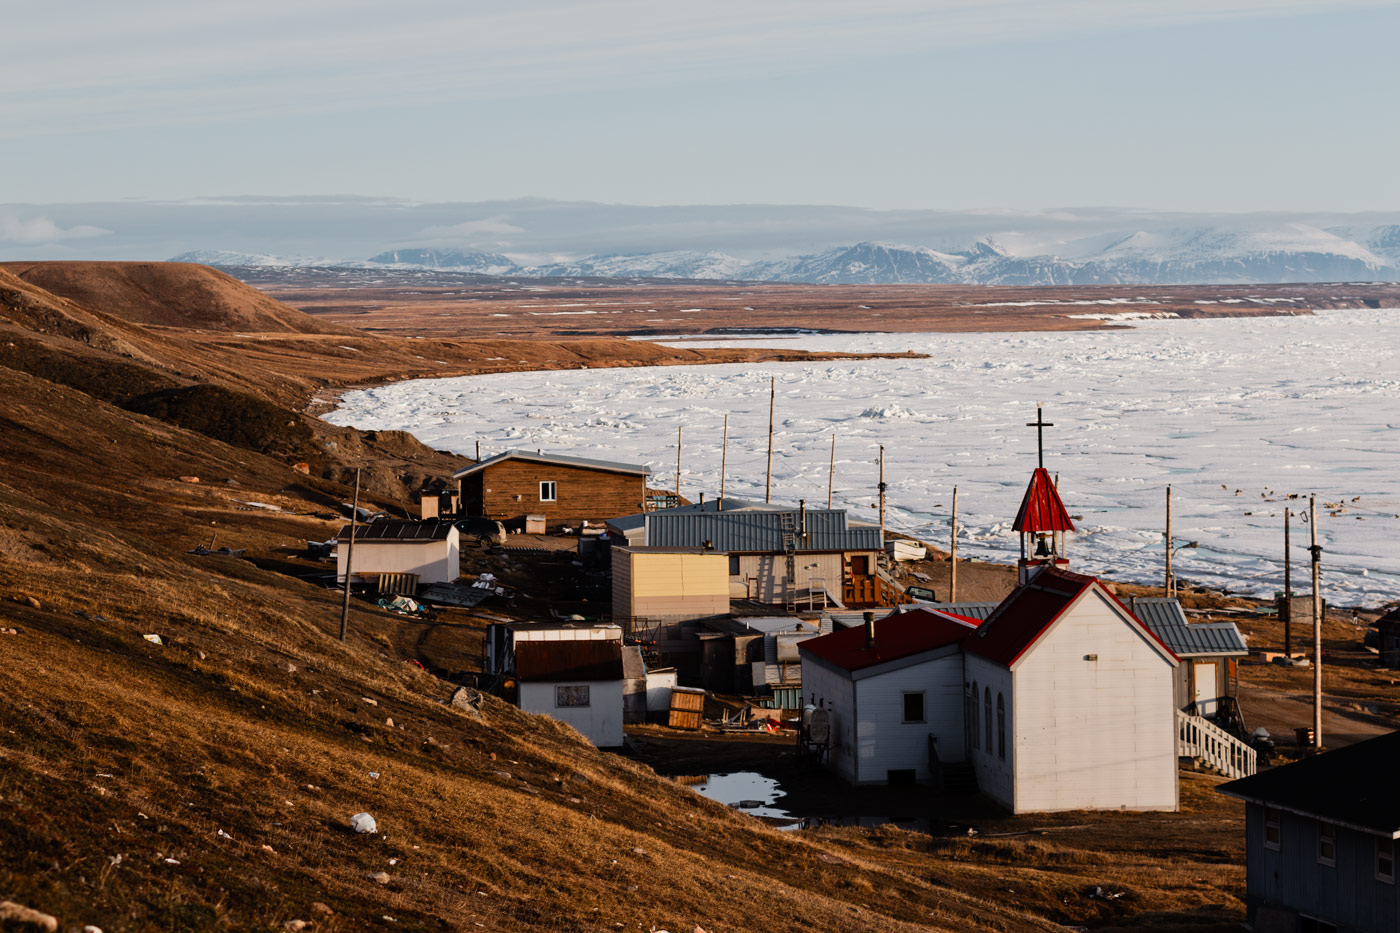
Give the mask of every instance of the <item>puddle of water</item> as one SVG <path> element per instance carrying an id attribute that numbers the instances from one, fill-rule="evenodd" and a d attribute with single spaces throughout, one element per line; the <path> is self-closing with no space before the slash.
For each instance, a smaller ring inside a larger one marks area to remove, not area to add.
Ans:
<path id="1" fill-rule="evenodd" d="M 796 827 L 801 820 L 787 811 L 771 805 L 784 793 L 777 780 L 755 772 L 735 772 L 680 779 L 680 781 L 702 795 L 718 802 L 744 811 L 756 816 L 777 820 L 792 821 L 790 827 Z M 789 828 L 789 824 L 784 824 L 784 828 Z"/>
<path id="2" fill-rule="evenodd" d="M 797 814 L 773 804 L 786 793 L 778 780 L 756 772 L 745 771 L 673 778 L 708 798 L 773 822 L 777 828 L 788 830 L 807 829 L 822 826 L 851 826 L 874 827 L 891 824 L 907 830 L 931 833 L 935 830 L 930 818 L 895 815 L 857 815 L 837 816 L 813 814 Z"/>

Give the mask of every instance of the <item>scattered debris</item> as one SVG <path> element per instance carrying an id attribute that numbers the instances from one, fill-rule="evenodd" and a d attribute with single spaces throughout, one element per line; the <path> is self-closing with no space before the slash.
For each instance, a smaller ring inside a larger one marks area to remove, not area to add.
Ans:
<path id="1" fill-rule="evenodd" d="M 389 599 L 382 598 L 377 601 L 379 607 L 395 613 L 409 615 L 417 615 L 426 614 L 427 608 L 409 597 L 399 595 Z"/>
<path id="2" fill-rule="evenodd" d="M 232 837 L 222 829 L 218 829 L 215 836 L 222 838 L 232 840 Z"/>
<path id="3" fill-rule="evenodd" d="M 35 609 L 41 609 L 42 606 L 39 600 L 32 596 L 26 596 L 25 601 L 29 606 Z"/>
<path id="4" fill-rule="evenodd" d="M 390 881 L 390 877 L 388 873 L 381 871 L 371 873 L 368 877 L 372 880 L 382 885 L 387 885 Z"/>
<path id="5" fill-rule="evenodd" d="M 378 706 L 377 700 L 367 697 L 362 697 L 361 700 L 366 703 L 372 706 Z"/>
<path id="6" fill-rule="evenodd" d="M 314 902 L 311 907 L 312 913 L 323 917 L 329 917 L 334 915 L 334 911 L 329 906 L 322 902 Z"/>
<path id="7" fill-rule="evenodd" d="M 199 476 L 187 475 L 183 475 L 178 477 L 178 480 L 185 483 L 196 484 L 200 482 Z"/>
<path id="8" fill-rule="evenodd" d="M 0 634 L 11 635 L 19 635 L 19 630 L 15 628 L 11 627 L 9 628 L 0 628 Z"/>
<path id="9" fill-rule="evenodd" d="M 296 673 L 298 669 L 296 665 L 289 661 L 284 661 L 278 665 L 279 669 L 288 674 Z"/>
<path id="10" fill-rule="evenodd" d="M 476 719 L 481 719 L 482 694 L 474 688 L 462 686 L 455 690 L 449 702 L 450 706 Z"/>
<path id="11" fill-rule="evenodd" d="M 350 823 L 351 827 L 356 833 L 363 834 L 372 834 L 377 832 L 377 824 L 373 817 L 367 812 L 360 812 L 351 817 Z"/>
<path id="12" fill-rule="evenodd" d="M 304 930 L 310 925 L 308 921 L 297 919 L 287 920 L 283 925 L 283 929 L 292 933 L 297 933 Z"/>
<path id="13" fill-rule="evenodd" d="M 164 645 L 163 641 L 158 634 L 147 634 L 142 637 L 147 641 L 157 645 Z"/>

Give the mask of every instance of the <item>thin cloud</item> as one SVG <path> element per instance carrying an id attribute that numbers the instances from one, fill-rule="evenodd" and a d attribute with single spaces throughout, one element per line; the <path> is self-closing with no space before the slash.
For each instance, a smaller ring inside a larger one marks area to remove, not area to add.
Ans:
<path id="1" fill-rule="evenodd" d="M 506 99 L 634 86 L 762 77 L 824 70 L 834 63 L 872 60 L 945 48 L 1252 18 L 1265 18 L 1386 6 L 1387 0 L 920 0 L 808 0 L 802 4 L 720 0 L 690 5 L 621 0 L 501 4 L 493 8 L 436 0 L 397 4 L 389 14 L 381 4 L 314 2 L 290 4 L 258 0 L 236 5 L 203 5 L 169 0 L 131 4 L 87 3 L 59 18 L 50 6 L 27 4 L 9 17 L 0 47 L 0 85 L 16 90 L 0 99 L 0 136 L 15 138 L 124 127 L 229 121 L 258 116 L 345 112 L 395 106 L 407 99 L 443 103 Z"/>
<path id="2" fill-rule="evenodd" d="M 26 219 L 16 214 L 0 214 L 0 242 L 27 244 L 44 244 L 76 239 L 82 239 L 112 235 L 113 231 L 96 226 L 80 225 L 64 228 L 46 216 L 34 216 Z"/>

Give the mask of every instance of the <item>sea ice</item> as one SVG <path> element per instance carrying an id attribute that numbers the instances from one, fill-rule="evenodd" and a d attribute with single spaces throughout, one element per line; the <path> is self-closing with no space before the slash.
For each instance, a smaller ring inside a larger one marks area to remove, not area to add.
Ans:
<path id="1" fill-rule="evenodd" d="M 1069 546 L 1073 569 L 1144 582 L 1160 580 L 1165 486 L 1174 486 L 1174 533 L 1178 542 L 1200 541 L 1175 557 L 1179 577 L 1263 596 L 1282 587 L 1282 509 L 1306 510 L 1308 493 L 1318 494 L 1324 589 L 1334 605 L 1379 604 L 1400 594 L 1400 311 L 1344 310 L 1299 317 L 1153 320 L 1115 331 L 960 334 L 874 334 L 786 337 L 782 345 L 815 350 L 924 352 L 929 358 L 536 372 L 408 381 L 349 393 L 328 420 L 369 429 L 407 429 L 435 448 L 492 453 L 511 446 L 650 464 L 655 487 L 674 487 L 676 426 L 684 425 L 682 493 L 691 498 L 719 491 L 721 421 L 729 416 L 728 495 L 763 496 L 770 375 L 777 377 L 773 499 L 825 504 L 832 433 L 836 434 L 835 503 L 867 521 L 875 518 L 878 446 L 885 446 L 889 527 L 946 546 L 951 487 L 960 487 L 961 555 L 1011 560 L 1019 547 L 1009 528 L 1035 459 L 1035 402 L 1046 404 L 1045 459 L 1080 530 Z M 1293 525 L 1295 585 L 1305 589 L 1308 525 L 1296 516 Z"/>

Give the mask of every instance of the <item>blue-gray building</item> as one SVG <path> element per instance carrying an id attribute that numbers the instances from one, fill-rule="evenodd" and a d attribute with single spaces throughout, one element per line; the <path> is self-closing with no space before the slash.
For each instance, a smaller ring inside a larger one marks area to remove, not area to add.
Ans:
<path id="1" fill-rule="evenodd" d="M 1221 785 L 1218 791 L 1246 802 L 1247 898 L 1249 923 L 1257 933 L 1390 933 L 1400 930 L 1400 890 L 1396 882 L 1396 840 L 1400 835 L 1400 794 L 1396 794 L 1395 775 L 1400 772 L 1400 731 Z"/>

